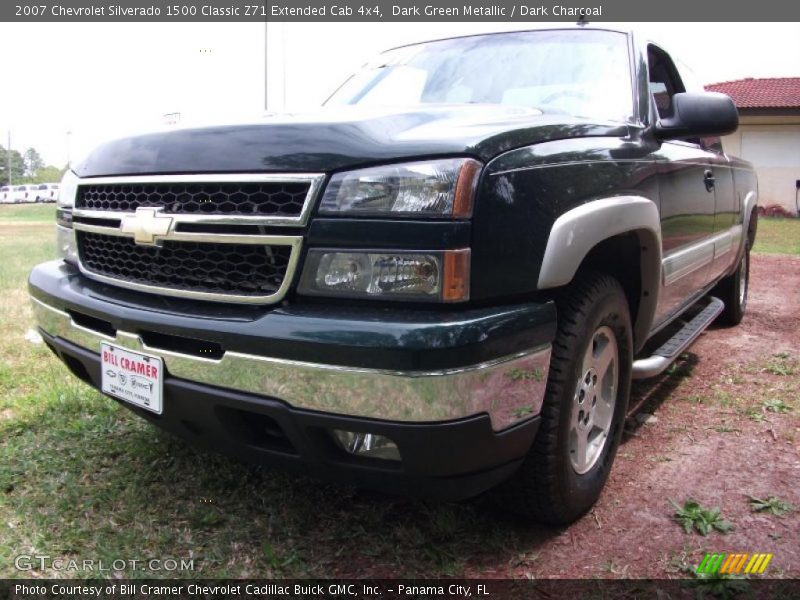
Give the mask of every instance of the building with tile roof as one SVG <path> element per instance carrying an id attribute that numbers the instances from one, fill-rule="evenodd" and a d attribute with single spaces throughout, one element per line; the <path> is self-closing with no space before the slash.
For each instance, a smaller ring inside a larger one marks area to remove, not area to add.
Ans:
<path id="1" fill-rule="evenodd" d="M 740 127 L 735 133 L 722 139 L 724 151 L 753 162 L 758 172 L 759 180 L 759 202 L 760 206 L 778 205 L 798 215 L 800 207 L 800 77 L 782 78 L 749 78 L 712 84 L 705 86 L 708 91 L 721 92 L 730 95 L 740 112 Z"/>

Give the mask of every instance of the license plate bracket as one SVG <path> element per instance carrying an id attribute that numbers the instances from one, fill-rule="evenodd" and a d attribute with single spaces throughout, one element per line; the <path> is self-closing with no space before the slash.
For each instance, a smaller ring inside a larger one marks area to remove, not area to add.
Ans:
<path id="1" fill-rule="evenodd" d="M 164 377 L 163 360 L 159 357 L 144 354 L 106 343 L 101 343 L 101 386 L 102 392 L 141 408 L 159 414 L 163 412 L 163 381 Z"/>

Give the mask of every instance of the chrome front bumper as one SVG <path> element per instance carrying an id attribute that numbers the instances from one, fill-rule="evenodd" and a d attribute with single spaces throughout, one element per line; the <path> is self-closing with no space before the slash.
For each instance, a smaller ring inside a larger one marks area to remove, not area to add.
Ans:
<path id="1" fill-rule="evenodd" d="M 69 314 L 32 297 L 33 310 L 39 326 L 46 333 L 99 354 L 101 342 L 109 342 L 128 349 L 163 358 L 168 374 L 177 378 L 275 398 L 297 408 L 350 416 L 411 423 L 449 421 L 486 413 L 490 416 L 493 430 L 499 431 L 539 414 L 543 400 L 551 350 L 549 344 L 525 352 L 462 368 L 422 372 L 410 372 L 347 367 L 280 359 L 228 351 L 219 360 L 192 356 L 150 347 L 135 333 L 120 331 L 112 337 L 76 324 Z"/>

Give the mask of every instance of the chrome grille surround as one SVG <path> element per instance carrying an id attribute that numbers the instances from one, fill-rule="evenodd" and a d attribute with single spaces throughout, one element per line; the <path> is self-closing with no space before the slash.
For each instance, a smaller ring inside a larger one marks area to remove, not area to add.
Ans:
<path id="1" fill-rule="evenodd" d="M 73 209 L 73 227 L 77 231 L 135 239 L 141 245 L 160 246 L 164 241 L 222 244 L 250 244 L 291 247 L 290 255 L 280 287 L 274 293 L 262 295 L 211 292 L 171 288 L 163 285 L 149 284 L 108 276 L 90 269 L 81 260 L 78 265 L 83 275 L 108 284 L 150 293 L 211 301 L 259 304 L 273 304 L 281 301 L 288 291 L 296 271 L 303 239 L 300 231 L 292 231 L 293 235 L 270 235 L 239 233 L 220 233 L 197 231 L 197 227 L 208 225 L 283 227 L 300 228 L 306 225 L 315 200 L 318 196 L 325 178 L 324 174 L 228 174 L 137 176 L 86 178 L 78 181 L 78 189 L 83 185 L 148 185 L 214 183 L 308 183 L 308 190 L 300 213 L 292 216 L 281 215 L 166 213 L 159 207 L 138 208 L 136 212 Z M 135 225 L 141 217 L 143 230 L 155 219 L 160 219 L 158 231 L 135 231 Z M 193 225 L 194 231 L 179 230 L 183 224 Z"/>

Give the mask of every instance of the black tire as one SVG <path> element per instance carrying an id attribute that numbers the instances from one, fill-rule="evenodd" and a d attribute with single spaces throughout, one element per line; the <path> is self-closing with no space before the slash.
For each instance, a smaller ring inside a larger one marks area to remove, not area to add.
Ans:
<path id="1" fill-rule="evenodd" d="M 602 273 L 578 273 L 576 280 L 558 299 L 558 330 L 554 343 L 539 431 L 523 463 L 513 477 L 499 491 L 499 499 L 505 507 L 542 523 L 560 525 L 571 523 L 590 509 L 598 498 L 608 477 L 622 434 L 630 391 L 632 356 L 632 339 L 630 313 L 625 293 L 616 279 Z M 570 449 L 575 423 L 575 410 L 579 405 L 579 384 L 583 388 L 585 382 L 583 369 L 590 342 L 596 347 L 597 334 L 601 330 L 608 340 L 611 331 L 616 339 L 616 393 L 608 391 L 606 395 L 614 400 L 611 419 L 610 426 L 602 444 L 598 443 L 595 462 L 581 474 L 574 465 L 575 451 Z"/>
<path id="2" fill-rule="evenodd" d="M 742 320 L 746 310 L 749 287 L 750 261 L 750 242 L 746 242 L 743 255 L 735 272 L 718 283 L 711 294 L 721 299 L 726 306 L 718 318 L 719 323 L 731 326 L 738 325 Z"/>

